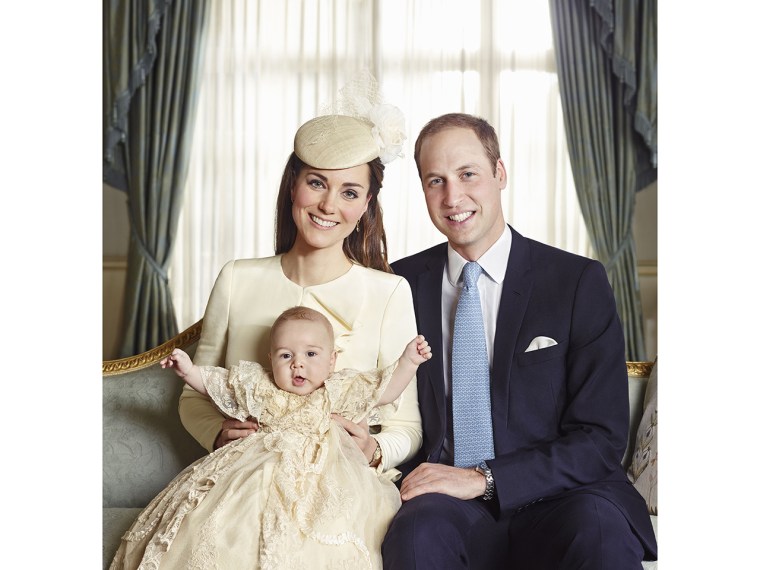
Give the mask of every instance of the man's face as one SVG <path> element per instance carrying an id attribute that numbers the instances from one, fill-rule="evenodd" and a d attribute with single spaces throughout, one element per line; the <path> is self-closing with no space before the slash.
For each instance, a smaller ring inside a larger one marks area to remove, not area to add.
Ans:
<path id="1" fill-rule="evenodd" d="M 420 148 L 419 158 L 422 185 L 430 217 L 436 228 L 444 234 L 455 251 L 470 261 L 477 260 L 501 235 L 505 226 L 501 203 L 501 190 L 505 188 L 507 179 L 503 162 L 499 158 L 495 175 L 482 145 L 474 132 L 465 128 L 448 128 L 425 139 Z"/>

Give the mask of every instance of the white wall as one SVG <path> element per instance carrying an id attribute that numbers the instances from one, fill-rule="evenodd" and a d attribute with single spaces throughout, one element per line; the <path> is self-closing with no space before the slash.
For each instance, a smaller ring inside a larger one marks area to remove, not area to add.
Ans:
<path id="1" fill-rule="evenodd" d="M 658 319 L 657 310 L 657 245 L 658 241 L 657 230 L 657 182 L 637 192 L 634 219 L 633 234 L 636 245 L 640 284 L 640 291 L 644 324 L 646 355 L 646 360 L 654 360 L 657 354 L 657 323 Z"/>
<path id="2" fill-rule="evenodd" d="M 103 184 L 103 233 L 102 240 L 103 262 L 103 360 L 116 359 L 121 340 L 119 333 L 123 322 L 122 309 L 126 272 L 126 261 L 129 239 L 129 227 L 125 193 Z"/>

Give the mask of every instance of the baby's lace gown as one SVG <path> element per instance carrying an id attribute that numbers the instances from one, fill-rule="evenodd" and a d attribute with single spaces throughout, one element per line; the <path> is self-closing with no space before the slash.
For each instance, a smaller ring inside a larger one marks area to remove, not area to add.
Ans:
<path id="1" fill-rule="evenodd" d="M 345 430 L 330 418 L 331 411 L 357 422 L 366 417 L 386 387 L 396 363 L 382 371 L 363 373 L 345 369 L 333 374 L 321 388 L 304 397 L 280 390 L 259 364 L 242 361 L 228 372 L 224 368 L 202 367 L 203 379 L 210 396 L 224 413 L 236 419 L 259 417 L 259 432 L 228 444 L 188 466 L 146 507 L 124 536 L 110 568 L 241 569 L 337 569 L 382 568 L 380 546 L 388 526 L 401 503 L 395 484 L 376 474 Z M 391 404 L 371 411 L 388 414 Z"/>

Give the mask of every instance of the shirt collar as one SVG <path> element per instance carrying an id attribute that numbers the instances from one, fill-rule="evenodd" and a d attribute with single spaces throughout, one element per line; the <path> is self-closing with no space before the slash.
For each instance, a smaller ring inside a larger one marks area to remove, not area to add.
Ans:
<path id="1" fill-rule="evenodd" d="M 512 235 L 509 227 L 506 223 L 504 231 L 497 241 L 476 261 L 483 269 L 490 279 L 499 284 L 501 284 L 505 276 L 509 256 L 511 248 Z M 447 268 L 447 277 L 452 286 L 456 286 L 461 281 L 461 274 L 464 266 L 468 261 L 455 251 L 449 243 L 446 251 L 448 255 Z"/>

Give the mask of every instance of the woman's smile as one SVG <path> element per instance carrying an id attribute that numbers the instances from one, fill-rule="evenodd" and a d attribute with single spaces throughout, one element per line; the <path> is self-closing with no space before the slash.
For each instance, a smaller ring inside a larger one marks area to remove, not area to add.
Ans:
<path id="1" fill-rule="evenodd" d="M 313 214 L 309 214 L 311 220 L 321 227 L 329 229 L 338 225 L 338 222 L 334 221 L 327 220 L 319 217 Z"/>

